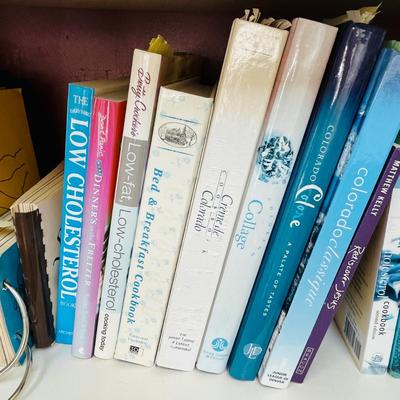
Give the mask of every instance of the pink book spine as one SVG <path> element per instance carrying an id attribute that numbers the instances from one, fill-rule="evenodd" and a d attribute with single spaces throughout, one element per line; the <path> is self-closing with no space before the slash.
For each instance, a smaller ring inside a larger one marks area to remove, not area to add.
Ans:
<path id="1" fill-rule="evenodd" d="M 96 97 L 94 101 L 89 150 L 85 197 L 84 203 L 82 241 L 79 262 L 77 299 L 72 348 L 72 355 L 81 358 L 90 358 L 93 353 L 94 338 L 101 283 L 101 274 L 103 262 L 103 251 L 107 240 L 109 223 L 111 215 L 116 178 L 125 111 L 126 101 L 109 100 Z"/>

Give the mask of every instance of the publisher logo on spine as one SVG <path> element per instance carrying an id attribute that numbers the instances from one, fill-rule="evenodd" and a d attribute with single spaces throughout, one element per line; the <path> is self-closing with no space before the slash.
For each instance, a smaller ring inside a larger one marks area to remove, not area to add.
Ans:
<path id="1" fill-rule="evenodd" d="M 219 352 L 221 352 L 225 350 L 228 346 L 228 342 L 226 339 L 222 338 L 216 338 L 212 340 L 211 345 L 214 351 Z"/>
<path id="2" fill-rule="evenodd" d="M 164 124 L 160 127 L 158 132 L 160 137 L 165 143 L 170 145 L 174 147 L 183 148 L 191 147 L 196 143 L 197 139 L 197 134 L 192 128 L 185 124 L 174 122 L 169 122 Z"/>
<path id="3" fill-rule="evenodd" d="M 249 343 L 243 347 L 243 354 L 248 358 L 252 360 L 254 360 L 260 355 L 262 351 L 262 347 L 257 344 L 253 343 Z"/>

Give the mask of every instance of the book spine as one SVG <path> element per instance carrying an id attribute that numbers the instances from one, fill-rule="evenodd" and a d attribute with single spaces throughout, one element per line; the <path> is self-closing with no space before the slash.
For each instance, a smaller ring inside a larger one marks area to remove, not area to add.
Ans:
<path id="1" fill-rule="evenodd" d="M 395 334 L 397 321 L 399 313 L 399 274 L 400 238 L 400 182 L 397 182 L 396 186 L 393 191 L 390 203 L 388 217 L 378 269 L 368 333 L 365 344 L 365 349 L 363 353 L 361 368 L 362 372 L 376 374 L 385 374 L 389 364 L 391 351 Z"/>
<path id="2" fill-rule="evenodd" d="M 142 199 L 127 286 L 115 355 L 116 358 L 147 366 L 153 366 L 173 278 L 200 158 L 206 135 L 212 107 L 212 98 L 205 98 L 166 88 L 161 88 Z"/>
<path id="3" fill-rule="evenodd" d="M 357 139 L 342 177 L 338 184 L 326 217 L 282 327 L 271 354 L 265 360 L 259 374 L 259 379 L 262 384 L 278 388 L 285 388 L 289 383 L 326 298 L 351 241 L 395 139 L 400 127 L 400 120 L 395 111 L 400 105 L 400 78 L 396 74 L 400 65 L 400 54 L 384 50 L 381 55 L 387 60 L 386 65 L 374 87 L 374 91 Z M 371 146 L 377 131 L 381 132 L 378 146 Z"/>
<path id="4" fill-rule="evenodd" d="M 192 370 L 195 364 L 207 320 L 233 230 L 259 138 L 263 122 L 288 32 L 241 20 L 235 20 L 231 32 L 218 89 L 206 147 L 186 228 L 167 311 L 157 358 L 157 365 L 175 369 Z"/>
<path id="5" fill-rule="evenodd" d="M 95 97 L 93 108 L 93 121 L 91 129 L 91 139 L 89 155 L 85 197 L 84 201 L 83 230 L 79 262 L 78 283 L 75 323 L 72 346 L 72 355 L 81 358 L 88 358 L 92 356 L 101 280 L 101 270 L 103 263 L 104 248 L 107 244 L 108 236 L 108 228 L 114 191 L 118 160 L 126 103 L 122 101 L 118 102 Z"/>
<path id="6" fill-rule="evenodd" d="M 364 254 L 366 248 L 381 218 L 384 211 L 390 200 L 393 188 L 400 173 L 400 148 L 394 148 L 371 198 L 368 204 L 367 209 L 357 229 L 353 239 L 340 266 L 339 270 L 327 296 L 314 327 L 301 356 L 292 379 L 293 382 L 302 383 L 309 369 L 333 318 L 343 299 L 353 276 Z"/>
<path id="7" fill-rule="evenodd" d="M 86 180 L 87 160 L 89 145 L 93 97 L 94 90 L 89 87 L 80 86 L 75 84 L 69 84 L 68 95 L 64 173 L 64 185 L 62 205 L 62 213 L 60 243 L 60 254 L 56 328 L 56 339 L 57 343 L 71 344 L 74 325 L 76 296 L 77 290 L 79 256 L 82 234 L 83 209 Z"/>
<path id="8" fill-rule="evenodd" d="M 315 100 L 336 34 L 337 28 L 300 18 L 293 22 L 285 48 L 263 128 L 263 136 L 258 148 L 257 157 L 252 170 L 234 234 L 227 256 L 200 353 L 196 365 L 198 369 L 209 372 L 220 373 L 224 371 L 260 264 L 291 174 Z M 292 116 L 290 124 L 287 118 L 289 112 Z"/>
<path id="9" fill-rule="evenodd" d="M 137 222 L 137 218 L 142 191 L 143 180 L 147 162 L 149 143 L 153 126 L 155 108 L 160 81 L 163 76 L 162 59 L 160 55 L 138 50 L 134 51 L 131 74 L 120 156 L 110 230 L 99 314 L 97 328 L 95 348 L 95 356 L 104 359 L 109 359 L 114 356 L 128 271 Z"/>
<path id="10" fill-rule="evenodd" d="M 229 372 L 233 377 L 243 380 L 251 380 L 255 379 L 266 351 L 286 297 L 312 230 L 350 129 L 382 42 L 384 33 L 381 29 L 367 25 L 348 23 L 339 32 L 330 60 L 304 141 L 272 234 L 261 264 L 229 361 Z M 354 57 L 347 56 L 349 47 Z"/>

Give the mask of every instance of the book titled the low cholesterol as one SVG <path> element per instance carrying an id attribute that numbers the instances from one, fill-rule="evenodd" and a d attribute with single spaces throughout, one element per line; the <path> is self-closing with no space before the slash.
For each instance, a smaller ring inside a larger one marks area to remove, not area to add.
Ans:
<path id="1" fill-rule="evenodd" d="M 164 367 L 191 371 L 194 367 L 226 253 L 231 237 L 253 158 L 259 139 L 264 118 L 288 32 L 247 21 L 235 20 L 231 31 L 216 97 L 214 110 L 205 151 L 186 228 L 170 298 L 157 357 L 157 364 Z"/>
<path id="2" fill-rule="evenodd" d="M 159 98 L 153 135 L 134 244 L 126 292 L 118 336 L 115 358 L 151 367 L 154 362 L 175 269 L 199 164 L 207 133 L 213 102 L 213 87 L 201 85 L 195 80 L 188 80 L 161 88 Z"/>
<path id="3" fill-rule="evenodd" d="M 327 190 L 356 114 L 384 37 L 384 31 L 379 28 L 362 24 L 349 23 L 340 28 L 303 143 L 301 150 L 280 210 L 244 315 L 229 362 L 229 372 L 233 377 L 243 380 L 251 380 L 255 379 L 266 351 L 286 297 L 319 212 Z"/>

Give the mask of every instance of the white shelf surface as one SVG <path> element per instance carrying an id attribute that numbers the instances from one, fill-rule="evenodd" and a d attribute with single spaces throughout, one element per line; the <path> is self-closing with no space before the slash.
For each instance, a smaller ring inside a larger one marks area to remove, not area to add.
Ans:
<path id="1" fill-rule="evenodd" d="M 371 376 L 359 374 L 336 328 L 332 326 L 327 335 L 304 384 L 291 384 L 287 390 L 272 389 L 261 386 L 258 382 L 243 382 L 234 380 L 226 374 L 218 375 L 207 374 L 196 370 L 192 372 L 184 372 L 169 370 L 157 367 L 148 368 L 114 360 L 107 361 L 96 359 L 82 360 L 71 357 L 69 346 L 57 345 L 45 350 L 34 350 L 32 370 L 29 380 L 20 400 L 101 400 L 105 399 L 120 400 L 131 399 L 146 400 L 215 400 L 257 400 L 261 399 L 276 400 L 320 400 L 335 400 L 360 399 L 365 400 L 383 398 L 398 398 L 400 394 L 400 381 L 388 376 Z M 0 399 L 4 400 L 17 385 L 23 372 L 21 368 L 16 368 L 0 380 Z"/>

